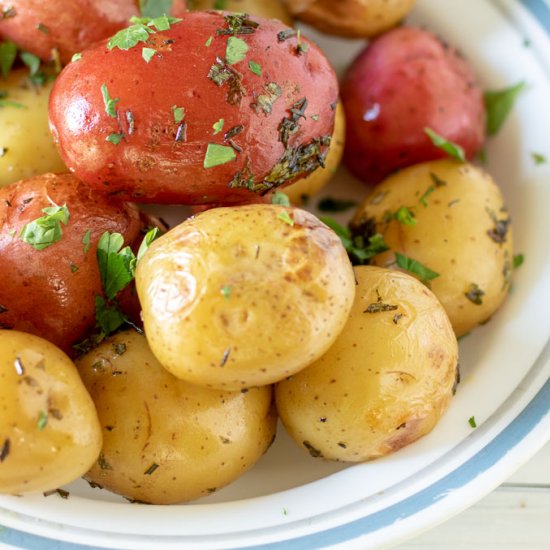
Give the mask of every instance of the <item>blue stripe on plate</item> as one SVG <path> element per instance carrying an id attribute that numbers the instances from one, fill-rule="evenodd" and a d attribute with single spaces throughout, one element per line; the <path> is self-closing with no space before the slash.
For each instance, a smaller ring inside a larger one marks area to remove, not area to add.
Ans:
<path id="1" fill-rule="evenodd" d="M 348 541 L 387 527 L 399 520 L 412 516 L 442 499 L 450 492 L 466 485 L 482 473 L 487 471 L 523 439 L 548 415 L 550 399 L 550 381 L 548 381 L 517 418 L 488 445 L 466 463 L 434 484 L 395 505 L 350 523 L 324 531 L 289 540 L 252 547 L 251 550 L 267 549 L 304 550 L 324 547 Z M 57 541 L 0 526 L 0 542 L 31 550 L 89 550 L 96 547 Z M 546 0 L 521 0 L 522 3 L 550 36 L 550 7 Z"/>

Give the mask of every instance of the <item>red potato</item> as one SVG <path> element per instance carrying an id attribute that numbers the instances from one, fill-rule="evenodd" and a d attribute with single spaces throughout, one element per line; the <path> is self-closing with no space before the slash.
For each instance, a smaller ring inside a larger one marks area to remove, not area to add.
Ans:
<path id="1" fill-rule="evenodd" d="M 139 212 L 130 205 L 117 202 L 94 193 L 90 188 L 71 175 L 47 174 L 13 184 L 0 190 L 0 316 L 0 328 L 10 328 L 39 335 L 67 351 L 95 325 L 95 297 L 103 292 L 96 256 L 97 241 L 105 231 L 122 233 L 127 243 L 132 244 L 139 239 L 141 226 Z M 44 216 L 42 209 L 54 205 L 67 205 L 69 216 L 68 225 L 62 225 L 62 239 L 39 251 L 20 237 L 24 225 Z M 91 234 L 89 247 L 82 241 L 89 230 Z M 126 301 L 132 303 L 128 295 Z"/>
<path id="2" fill-rule="evenodd" d="M 256 197 L 311 172 L 323 163 L 333 129 L 334 111 L 338 96 L 338 84 L 333 70 L 323 53 L 315 46 L 278 21 L 212 12 L 189 12 L 180 23 L 172 24 L 167 31 L 150 33 L 148 43 L 139 43 L 127 50 L 107 48 L 107 42 L 102 42 L 85 51 L 81 59 L 68 65 L 58 78 L 50 97 L 50 126 L 66 165 L 81 179 L 101 191 L 132 201 L 183 204 L 232 204 L 258 201 Z M 243 58 L 229 66 L 224 59 L 230 56 L 232 45 Z M 152 49 L 154 53 L 148 63 L 144 58 Z M 287 39 L 277 37 L 281 32 L 291 34 Z M 231 34 L 230 23 L 238 34 Z"/>
<path id="3" fill-rule="evenodd" d="M 352 172 L 367 183 L 378 183 L 393 171 L 413 164 L 444 157 L 446 153 L 434 146 L 424 130 L 427 126 L 443 137 L 463 147 L 467 158 L 472 158 L 482 147 L 484 142 L 485 116 L 482 93 L 472 69 L 464 58 L 429 32 L 416 28 L 404 27 L 389 32 L 372 42 L 356 59 L 345 76 L 342 92 L 347 121 L 345 161 Z"/>
<path id="4" fill-rule="evenodd" d="M 81 51 L 95 42 L 110 36 L 127 25 L 130 17 L 140 15 L 138 0 L 0 0 L 0 36 L 12 40 L 22 48 L 40 57 L 44 62 L 52 59 L 52 50 L 57 49 L 59 53 L 61 62 L 66 65 L 74 54 Z M 171 14 L 179 15 L 185 12 L 185 0 L 174 0 Z"/>

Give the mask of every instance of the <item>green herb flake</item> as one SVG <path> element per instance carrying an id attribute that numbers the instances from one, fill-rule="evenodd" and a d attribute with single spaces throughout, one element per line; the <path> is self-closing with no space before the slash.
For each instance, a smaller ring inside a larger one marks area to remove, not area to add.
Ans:
<path id="1" fill-rule="evenodd" d="M 207 169 L 228 163 L 236 159 L 236 153 L 232 147 L 215 144 L 208 144 L 206 153 L 203 164 L 203 168 Z"/>
<path id="2" fill-rule="evenodd" d="M 280 97 L 282 93 L 282 89 L 278 84 L 274 82 L 269 82 L 264 88 L 266 92 L 265 94 L 260 94 L 257 98 L 256 103 L 252 104 L 253 108 L 257 111 L 260 109 L 266 114 L 271 114 L 274 102 Z"/>
<path id="3" fill-rule="evenodd" d="M 246 13 L 233 13 L 225 16 L 224 18 L 227 24 L 227 29 L 221 29 L 216 32 L 219 35 L 253 34 L 259 26 L 260 24 L 250 19 Z"/>
<path id="4" fill-rule="evenodd" d="M 105 294 L 108 299 L 112 299 L 133 280 L 135 273 L 135 268 L 137 260 L 133 252 L 129 246 L 123 248 L 124 240 L 123 236 L 119 233 L 114 233 L 106 232 L 100 237 L 96 253 L 102 283 Z"/>
<path id="5" fill-rule="evenodd" d="M 427 283 L 427 282 L 440 276 L 438 273 L 430 269 L 416 260 L 408 257 L 398 252 L 395 253 L 396 262 L 399 267 L 416 275 L 423 283 Z"/>
<path id="6" fill-rule="evenodd" d="M 152 18 L 159 17 L 168 13 L 169 13 L 172 8 L 173 0 L 139 0 L 139 4 L 141 16 L 145 18 Z"/>
<path id="7" fill-rule="evenodd" d="M 41 69 L 41 60 L 35 55 L 29 52 L 24 51 L 20 53 L 20 57 L 24 64 L 28 67 L 29 71 L 29 78 L 32 83 L 37 86 L 43 86 L 47 78 L 45 74 Z"/>
<path id="8" fill-rule="evenodd" d="M 309 48 L 309 46 L 307 43 L 303 43 L 301 39 L 301 30 L 297 30 L 297 46 L 296 50 L 298 54 L 299 55 L 300 55 L 307 52 Z"/>
<path id="9" fill-rule="evenodd" d="M 477 424 L 474 416 L 471 416 L 468 420 L 468 422 L 471 428 L 477 428 Z"/>
<path id="10" fill-rule="evenodd" d="M 260 64 L 254 61 L 250 60 L 248 64 L 249 68 L 251 72 L 258 76 L 262 76 L 262 68 Z"/>
<path id="11" fill-rule="evenodd" d="M 71 62 L 75 62 L 81 59 L 82 59 L 82 53 L 76 53 L 72 55 Z"/>
<path id="12" fill-rule="evenodd" d="M 63 234 L 62 225 L 67 225 L 69 220 L 69 211 L 66 205 L 60 206 L 47 207 L 41 210 L 45 215 L 25 225 L 22 229 L 20 235 L 20 239 L 34 247 L 37 250 L 42 250 L 61 240 Z"/>
<path id="13" fill-rule="evenodd" d="M 285 210 L 278 213 L 277 218 L 279 219 L 290 226 L 294 226 L 295 223 L 288 211 Z"/>
<path id="14" fill-rule="evenodd" d="M 170 29 L 172 24 L 179 23 L 181 19 L 163 15 L 154 18 L 144 17 L 141 18 L 135 17 L 130 18 L 131 25 L 117 32 L 107 43 L 107 49 L 111 50 L 117 48 L 125 51 L 135 47 L 138 43 L 146 42 L 151 34 L 155 34 L 158 31 L 162 32 Z"/>
<path id="15" fill-rule="evenodd" d="M 526 85 L 523 81 L 504 89 L 496 91 L 488 91 L 484 93 L 484 102 L 487 115 L 486 129 L 489 136 L 496 135 L 501 128 L 512 109 L 518 96 L 525 88 Z"/>
<path id="16" fill-rule="evenodd" d="M 40 409 L 36 427 L 38 431 L 40 431 L 44 430 L 48 422 L 48 416 L 46 412 Z"/>
<path id="17" fill-rule="evenodd" d="M 289 207 L 291 206 L 289 198 L 285 193 L 276 191 L 277 192 L 274 192 L 271 198 L 271 204 Z"/>
<path id="18" fill-rule="evenodd" d="M 12 67 L 17 55 L 17 48 L 16 44 L 10 41 L 4 41 L 0 43 L 0 71 L 3 78 L 7 77 Z"/>
<path id="19" fill-rule="evenodd" d="M 219 120 L 214 123 L 212 127 L 214 131 L 214 135 L 218 134 L 219 133 L 223 130 L 224 124 L 224 120 L 225 119 L 221 118 Z"/>
<path id="20" fill-rule="evenodd" d="M 184 119 L 185 115 L 185 109 L 182 107 L 178 107 L 175 105 L 172 106 L 172 110 L 174 121 L 177 125 L 178 124 Z"/>
<path id="21" fill-rule="evenodd" d="M 95 296 L 96 316 L 96 325 L 101 331 L 100 341 L 106 336 L 107 336 L 122 326 L 127 320 L 126 316 L 121 312 L 116 304 L 110 305 L 100 296 Z"/>
<path id="22" fill-rule="evenodd" d="M 50 32 L 49 28 L 45 25 L 43 23 L 39 22 L 37 25 L 37 30 L 47 35 L 51 33 Z"/>
<path id="23" fill-rule="evenodd" d="M 117 119 L 116 109 L 116 105 L 120 100 L 120 98 L 111 98 L 106 84 L 104 82 L 101 87 L 101 91 L 104 103 L 106 113 L 109 117 Z"/>
<path id="24" fill-rule="evenodd" d="M 85 255 L 88 251 L 90 246 L 91 238 L 91 233 L 92 233 L 91 229 L 88 229 L 85 233 L 81 241 L 84 246 L 83 248 L 83 252 Z"/>
<path id="25" fill-rule="evenodd" d="M 136 258 L 137 261 L 140 261 L 143 256 L 147 251 L 152 243 L 161 235 L 161 231 L 158 227 L 154 227 L 147 232 L 139 248 Z"/>
<path id="26" fill-rule="evenodd" d="M 227 0 L 215 0 L 214 5 L 214 9 L 217 10 L 226 10 L 227 8 Z"/>
<path id="27" fill-rule="evenodd" d="M 246 56 L 248 49 L 248 45 L 241 39 L 234 36 L 230 36 L 227 42 L 225 57 L 227 64 L 233 65 L 243 60 Z"/>
<path id="28" fill-rule="evenodd" d="M 398 209 L 395 213 L 394 216 L 397 221 L 403 225 L 411 226 L 415 226 L 417 224 L 417 220 L 416 220 L 413 212 L 407 207 L 403 206 Z"/>
<path id="29" fill-rule="evenodd" d="M 535 152 L 531 153 L 531 156 L 536 165 L 540 165 L 545 164 L 547 163 L 547 159 L 545 155 L 538 153 Z"/>
<path id="30" fill-rule="evenodd" d="M 231 295 L 231 286 L 229 285 L 225 285 L 221 288 L 220 292 L 225 299 L 228 300 L 230 299 Z"/>
<path id="31" fill-rule="evenodd" d="M 470 300 L 473 304 L 478 305 L 482 305 L 483 301 L 483 297 L 486 293 L 475 283 L 471 283 L 468 289 L 464 294 L 468 300 Z"/>
<path id="32" fill-rule="evenodd" d="M 146 62 L 148 64 L 157 52 L 157 50 L 152 48 L 147 47 L 143 47 L 142 50 L 142 57 Z"/>
<path id="33" fill-rule="evenodd" d="M 214 36 L 213 38 L 212 34 L 207 40 L 205 43 L 206 48 L 207 47 L 210 47 L 213 41 Z"/>
<path id="34" fill-rule="evenodd" d="M 111 133 L 106 137 L 106 141 L 107 141 L 115 145 L 117 145 L 121 142 L 124 137 L 124 133 Z"/>
<path id="35" fill-rule="evenodd" d="M 77 272 L 79 268 L 76 264 L 70 263 L 70 268 L 72 273 L 76 273 Z"/>
<path id="36" fill-rule="evenodd" d="M 330 197 L 325 197 L 318 202 L 317 208 L 322 212 L 331 212 L 333 213 L 346 211 L 357 206 L 357 202 L 353 200 L 345 199 L 341 199 Z"/>
<path id="37" fill-rule="evenodd" d="M 520 267 L 524 262 L 524 254 L 520 254 L 522 253 L 513 256 L 513 268 L 516 269 Z"/>
<path id="38" fill-rule="evenodd" d="M 433 145 L 439 148 L 445 152 L 451 157 L 462 162 L 466 162 L 464 149 L 459 145 L 449 141 L 440 135 L 430 128 L 426 127 L 425 126 L 424 131 L 431 140 Z"/>
<path id="39" fill-rule="evenodd" d="M 435 191 L 435 187 L 433 186 L 429 186 L 427 190 L 424 193 L 419 199 L 419 203 L 426 207 L 428 206 L 427 198 Z"/>

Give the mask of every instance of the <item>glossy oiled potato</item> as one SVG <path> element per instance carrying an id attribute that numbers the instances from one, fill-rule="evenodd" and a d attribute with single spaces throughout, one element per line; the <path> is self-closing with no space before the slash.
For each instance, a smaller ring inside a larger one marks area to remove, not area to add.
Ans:
<path id="1" fill-rule="evenodd" d="M 101 448 L 101 430 L 94 405 L 80 379 L 74 364 L 63 352 L 45 340 L 35 336 L 16 331 L 0 330 L 0 493 L 20 494 L 53 490 L 83 475 L 97 459 Z"/>
<path id="2" fill-rule="evenodd" d="M 103 431 L 103 447 L 99 459 L 85 477 L 101 486 L 135 500 L 158 504 L 168 504 L 194 499 L 217 490 L 242 474 L 260 458 L 270 445 L 275 435 L 276 418 L 272 400 L 272 387 L 250 389 L 246 392 L 231 392 L 202 388 L 177 379 L 165 370 L 152 354 L 143 335 L 129 331 L 114 336 L 77 361 L 80 374 L 96 405 Z"/>
<path id="3" fill-rule="evenodd" d="M 415 279 L 405 274 L 371 266 L 356 267 L 357 288 L 356 299 L 349 319 L 342 333 L 327 353 L 310 366 L 276 386 L 276 403 L 279 414 L 290 435 L 314 457 L 353 462 L 370 460 L 395 451 L 431 431 L 448 405 L 456 379 L 457 365 L 457 341 L 445 312 L 433 293 Z"/>
<path id="4" fill-rule="evenodd" d="M 48 99 L 53 82 L 46 82 L 43 86 L 37 87 L 29 84 L 27 70 L 12 70 L 7 79 L 0 82 L 0 89 L 7 94 L 4 98 L 5 105 L 0 110 L 0 188 L 13 182 L 47 172 L 61 172 L 66 170 L 55 146 L 48 127 Z"/>
<path id="5" fill-rule="evenodd" d="M 373 261 L 377 265 L 395 268 L 395 252 L 419 262 L 440 276 L 430 279 L 431 288 L 446 310 L 457 336 L 463 335 L 477 325 L 487 321 L 503 302 L 509 290 L 513 258 L 513 250 L 511 222 L 501 192 L 489 174 L 480 168 L 448 159 L 420 164 L 403 170 L 388 178 L 375 189 L 359 208 L 353 220 L 354 232 L 360 234 L 380 232 L 391 250 L 375 257 Z M 405 206 L 414 217 L 412 222 L 398 221 L 398 211 Z"/>
<path id="6" fill-rule="evenodd" d="M 414 5 L 414 0 L 285 0 L 292 14 L 302 20 L 314 26 L 323 32 L 348 37 L 371 37 L 379 34 L 395 26 L 407 15 Z"/>
<path id="7" fill-rule="evenodd" d="M 336 171 L 341 161 L 344 149 L 345 139 L 345 116 L 343 106 L 340 100 L 337 105 L 335 116 L 334 129 L 328 153 L 324 162 L 324 167 L 317 168 L 312 174 L 282 189 L 285 194 L 287 194 L 292 204 L 299 206 L 309 198 L 317 193 L 330 182 Z"/>
<path id="8" fill-rule="evenodd" d="M 309 212 L 273 205 L 247 205 L 249 206 L 212 209 L 186 221 L 154 242 L 137 266 L 136 285 L 141 304 L 145 331 L 152 350 L 162 364 L 176 376 L 194 383 L 226 389 L 235 389 L 272 383 L 296 372 L 317 358 L 329 347 L 343 327 L 350 309 L 355 291 L 353 272 L 345 251 L 336 235 Z"/>
<path id="9" fill-rule="evenodd" d="M 292 18 L 281 0 L 228 0 L 223 3 L 223 10 L 228 11 L 244 13 L 261 17 L 268 19 L 277 19 L 290 26 L 292 25 Z M 216 9 L 219 4 L 216 0 L 188 0 L 188 8 L 196 10 L 205 10 Z"/>

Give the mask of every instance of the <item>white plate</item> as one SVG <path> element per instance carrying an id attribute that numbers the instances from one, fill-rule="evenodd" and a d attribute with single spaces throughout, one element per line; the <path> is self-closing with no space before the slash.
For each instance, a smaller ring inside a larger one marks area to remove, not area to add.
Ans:
<path id="1" fill-rule="evenodd" d="M 502 310 L 488 323 L 460 343 L 462 382 L 447 414 L 431 434 L 395 454 L 371 463 L 346 467 L 313 459 L 291 443 L 281 430 L 274 446 L 258 465 L 230 487 L 196 503 L 179 506 L 147 506 L 130 504 L 107 492 L 91 488 L 81 481 L 70 486 L 70 499 L 37 497 L 0 497 L 0 523 L 13 529 L 0 531 L 0 541 L 28 548 L 78 548 L 69 542 L 116 548 L 183 549 L 251 547 L 272 548 L 314 548 L 341 544 L 349 547 L 376 548 L 389 547 L 458 513 L 498 485 L 550 439 L 550 248 L 549 244 L 550 164 L 536 166 L 530 153 L 550 154 L 550 8 L 541 0 L 419 0 L 411 21 L 424 25 L 459 47 L 474 65 L 485 88 L 498 89 L 524 80 L 528 85 L 503 129 L 488 145 L 488 167 L 502 187 L 513 219 L 517 252 L 525 253 L 525 263 L 516 274 L 513 292 Z M 339 71 L 347 65 L 362 43 L 316 36 Z M 348 197 L 366 192 L 343 174 L 328 194 Z M 467 422 L 474 415 L 479 426 L 474 431 Z"/>

